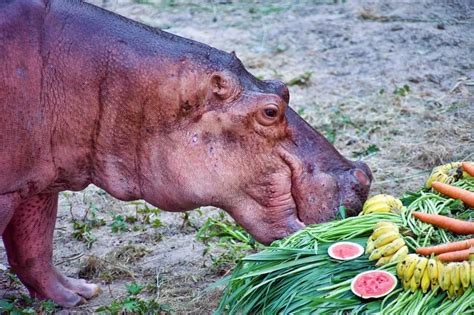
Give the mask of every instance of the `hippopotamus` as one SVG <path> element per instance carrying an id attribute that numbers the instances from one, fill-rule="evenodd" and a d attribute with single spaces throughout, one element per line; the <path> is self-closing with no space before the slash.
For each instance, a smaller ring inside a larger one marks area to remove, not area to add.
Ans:
<path id="1" fill-rule="evenodd" d="M 53 238 L 59 192 L 66 190 L 79 191 L 91 184 L 98 186 L 114 197 L 126 201 L 141 199 L 159 208 L 170 211 L 185 211 L 207 205 L 222 208 L 258 241 L 265 244 L 284 237 L 308 225 L 333 219 L 340 205 L 355 215 L 367 197 L 372 178 L 369 168 L 364 162 L 347 160 L 323 137 L 289 107 L 289 90 L 283 82 L 272 80 L 259 80 L 247 71 L 236 55 L 144 25 L 78 0 L 0 0 L 0 216 L 0 228 L 10 266 L 33 297 L 49 299 L 65 307 L 75 306 L 98 294 L 99 286 L 65 276 L 52 264 Z"/>

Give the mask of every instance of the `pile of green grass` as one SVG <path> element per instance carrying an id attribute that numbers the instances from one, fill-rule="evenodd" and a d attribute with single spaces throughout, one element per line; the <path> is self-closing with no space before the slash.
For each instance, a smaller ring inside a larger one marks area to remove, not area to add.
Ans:
<path id="1" fill-rule="evenodd" d="M 415 292 L 404 291 L 399 284 L 393 292 L 383 298 L 368 300 L 360 299 L 351 292 L 350 285 L 353 278 L 359 273 L 376 268 L 366 255 L 350 261 L 337 261 L 327 256 L 327 248 L 336 241 L 350 240 L 364 246 L 376 223 L 380 221 L 391 221 L 398 225 L 412 253 L 416 247 L 458 240 L 463 238 L 414 219 L 411 214 L 413 210 L 452 216 L 468 220 L 474 220 L 474 209 L 468 209 L 459 201 L 444 197 L 429 191 L 421 190 L 415 193 L 408 193 L 401 199 L 408 209 L 401 214 L 378 213 L 309 226 L 302 230 L 283 240 L 275 242 L 269 247 L 259 253 L 245 257 L 237 265 L 228 281 L 216 313 L 239 314 L 253 313 L 258 314 L 305 314 L 309 313 L 326 314 L 361 314 L 365 313 L 396 314 L 474 314 L 474 291 L 471 287 L 460 297 L 453 300 L 448 298 L 446 292 L 442 292 L 438 289 L 424 294 L 419 290 Z M 474 179 L 459 181 L 457 185 L 474 191 Z M 379 268 L 394 274 L 396 264 L 392 263 Z"/>

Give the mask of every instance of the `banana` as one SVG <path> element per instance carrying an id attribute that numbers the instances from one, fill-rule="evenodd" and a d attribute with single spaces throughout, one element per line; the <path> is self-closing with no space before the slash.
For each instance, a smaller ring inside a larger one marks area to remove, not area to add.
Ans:
<path id="1" fill-rule="evenodd" d="M 429 276 L 432 289 L 438 285 L 438 265 L 436 260 L 432 258 L 428 260 L 428 263 L 427 268 Z"/>
<path id="2" fill-rule="evenodd" d="M 398 250 L 404 246 L 405 246 L 405 241 L 401 237 L 396 239 L 390 243 L 388 245 L 385 249 L 382 254 L 383 257 L 391 256 L 397 252 Z"/>
<path id="3" fill-rule="evenodd" d="M 410 281 L 409 279 L 410 286 L 410 290 L 413 292 L 415 292 L 418 288 L 420 286 L 420 282 L 417 282 L 415 279 L 415 277 L 411 277 Z"/>
<path id="4" fill-rule="evenodd" d="M 408 248 L 407 246 L 403 246 L 392 256 L 389 262 L 391 263 L 394 262 L 398 262 L 402 260 L 407 256 L 408 252 Z M 398 265 L 397 266 L 398 268 Z"/>
<path id="5" fill-rule="evenodd" d="M 369 257 L 369 261 L 377 260 L 381 258 L 385 249 L 391 244 L 387 244 L 383 246 L 375 249 L 375 251 L 374 249 Z"/>
<path id="6" fill-rule="evenodd" d="M 362 215 L 367 214 L 378 212 L 378 213 L 383 212 L 393 212 L 400 211 L 403 207 L 403 206 L 400 200 L 390 195 L 383 194 L 379 194 L 372 197 L 367 200 L 364 204 L 363 209 L 361 213 Z"/>
<path id="7" fill-rule="evenodd" d="M 379 248 L 387 244 L 388 244 L 394 240 L 401 237 L 401 235 L 397 232 L 391 232 L 381 236 L 374 241 L 374 244 L 375 248 Z"/>
<path id="8" fill-rule="evenodd" d="M 398 226 L 394 223 L 390 221 L 380 221 L 377 223 L 376 224 L 373 229 L 374 231 L 382 227 L 394 227 L 398 228 Z"/>
<path id="9" fill-rule="evenodd" d="M 379 203 L 381 204 L 376 204 L 369 208 L 364 212 L 364 214 L 377 213 L 386 213 L 390 212 L 391 208 L 392 207 L 388 204 L 384 203 Z"/>
<path id="10" fill-rule="evenodd" d="M 433 281 L 432 283 L 430 279 L 431 290 L 432 291 L 433 291 L 439 288 L 439 284 L 438 281 L 434 282 Z M 436 293 L 437 295 L 437 292 Z"/>
<path id="11" fill-rule="evenodd" d="M 454 162 L 435 167 L 426 182 L 425 185 L 426 188 L 431 188 L 432 182 L 434 181 L 438 181 L 443 183 L 450 184 L 454 182 L 463 177 L 463 173 L 460 162 Z"/>
<path id="12" fill-rule="evenodd" d="M 374 230 L 374 231 L 370 238 L 375 241 L 377 239 L 383 235 L 392 232 L 399 232 L 398 226 L 394 225 L 390 225 L 386 226 L 383 226 Z"/>
<path id="13" fill-rule="evenodd" d="M 392 195 L 390 199 L 388 202 L 391 206 L 399 208 L 402 208 L 403 206 L 403 205 L 400 199 L 393 197 Z"/>
<path id="14" fill-rule="evenodd" d="M 399 271 L 399 275 L 400 279 L 404 279 L 405 277 L 405 273 L 407 268 L 411 265 L 412 261 L 413 260 L 417 257 L 419 257 L 415 254 L 408 254 L 404 259 L 397 264 L 397 274 Z"/>
<path id="15" fill-rule="evenodd" d="M 373 251 L 375 247 L 374 246 L 374 241 L 369 237 L 367 241 L 366 247 L 365 254 L 371 254 Z"/>
<path id="16" fill-rule="evenodd" d="M 361 211 L 365 211 L 372 206 L 379 203 L 383 203 L 388 199 L 393 198 L 395 198 L 387 194 L 377 194 L 367 199 L 363 206 L 363 210 Z"/>
<path id="17" fill-rule="evenodd" d="M 471 281 L 470 276 L 471 278 L 471 267 L 469 263 L 470 262 L 464 261 L 461 265 L 460 275 L 462 287 L 466 290 L 469 286 Z"/>
<path id="18" fill-rule="evenodd" d="M 435 283 L 431 282 L 430 284 L 431 286 L 431 290 L 433 291 L 437 289 L 438 287 L 439 289 L 439 283 Z"/>
<path id="19" fill-rule="evenodd" d="M 406 257 L 410 257 L 409 263 L 407 263 L 406 267 L 405 267 L 403 275 L 404 279 L 408 281 L 410 279 L 411 279 L 414 273 L 415 269 L 416 266 L 420 257 L 418 255 L 414 254 L 410 254 Z"/>
<path id="20" fill-rule="evenodd" d="M 379 259 L 375 265 L 377 267 L 384 265 L 388 263 L 389 263 L 389 262 L 391 258 L 391 256 L 387 256 L 389 257 L 382 257 Z"/>
<path id="21" fill-rule="evenodd" d="M 389 201 L 382 203 L 375 204 L 368 208 L 367 209 L 364 213 L 364 214 L 377 213 L 386 213 L 390 212 L 395 213 L 400 213 L 404 208 L 400 201 L 396 200 L 397 201 Z"/>
<path id="22" fill-rule="evenodd" d="M 410 278 L 409 280 L 405 280 L 405 278 L 402 282 L 403 288 L 406 290 L 410 289 Z"/>
<path id="23" fill-rule="evenodd" d="M 460 273 L 460 264 L 458 263 L 450 263 L 450 275 L 451 283 L 454 287 L 454 291 L 458 291 L 461 286 Z"/>
<path id="24" fill-rule="evenodd" d="M 441 173 L 438 171 L 435 172 L 433 171 L 426 182 L 425 185 L 426 188 L 431 188 L 432 182 L 436 181 L 443 182 L 443 183 L 448 182 L 448 175 Z"/>
<path id="25" fill-rule="evenodd" d="M 438 270 L 438 283 L 440 287 L 443 291 L 446 291 L 448 289 L 444 284 L 444 279 L 446 271 L 446 267 L 442 262 L 438 261 L 437 260 Z"/>
<path id="26" fill-rule="evenodd" d="M 451 284 L 447 290 L 448 297 L 452 299 L 455 297 L 456 290 L 454 289 L 454 285 Z"/>
<path id="27" fill-rule="evenodd" d="M 438 282 L 439 286 L 443 291 L 445 290 L 444 287 L 443 283 L 444 275 L 443 277 L 444 271 L 444 264 L 441 262 L 437 260 L 437 264 L 438 268 L 437 267 L 438 273 Z"/>
<path id="28" fill-rule="evenodd" d="M 471 287 L 473 287 L 474 289 L 474 261 L 471 261 L 470 264 L 470 275 Z"/>
<path id="29" fill-rule="evenodd" d="M 428 268 L 425 268 L 425 270 L 422 277 L 421 282 L 421 286 L 423 293 L 426 293 L 428 290 L 430 286 L 430 279 L 429 275 Z"/>
<path id="30" fill-rule="evenodd" d="M 391 209 L 391 213 L 398 214 L 400 215 L 401 214 L 407 210 L 407 207 L 403 206 L 402 207 L 398 207 Z"/>
<path id="31" fill-rule="evenodd" d="M 463 295 L 464 294 L 464 290 L 462 286 L 461 288 L 459 288 L 456 292 L 456 296 L 458 296 L 458 297 Z"/>
<path id="32" fill-rule="evenodd" d="M 440 280 L 440 284 L 441 288 L 445 291 L 449 289 L 451 285 L 451 279 L 450 281 L 451 271 L 451 264 L 449 264 L 443 266 L 443 270 L 440 274 L 441 276 Z"/>
<path id="33" fill-rule="evenodd" d="M 428 262 L 428 259 L 424 257 L 422 257 L 418 259 L 418 264 L 417 262 L 413 276 L 413 277 L 418 286 L 420 285 L 422 276 L 423 276 L 425 270 Z"/>
<path id="34" fill-rule="evenodd" d="M 397 263 L 396 267 L 396 271 L 397 275 L 400 279 L 403 279 L 403 271 L 405 267 L 405 261 L 406 257 L 405 257 Z"/>

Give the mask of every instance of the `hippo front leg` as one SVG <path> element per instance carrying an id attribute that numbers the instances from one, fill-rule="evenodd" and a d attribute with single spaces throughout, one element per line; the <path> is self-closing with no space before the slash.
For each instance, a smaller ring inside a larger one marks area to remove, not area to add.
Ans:
<path id="1" fill-rule="evenodd" d="M 63 307 L 71 307 L 84 303 L 86 299 L 96 296 L 101 291 L 97 285 L 87 283 L 83 280 L 72 279 L 61 274 L 52 264 L 53 235 L 56 218 L 58 201 L 58 193 L 51 194 L 39 194 L 22 203 L 16 208 L 12 217 L 3 234 L 3 238 L 7 252 L 8 260 L 11 267 L 28 289 L 31 296 L 43 299 L 50 299 Z"/>
<path id="2" fill-rule="evenodd" d="M 16 193 L 12 193 L 8 194 L 0 195 L 0 235 L 2 235 L 5 229 L 12 217 L 15 209 L 18 205 L 20 202 L 20 198 L 18 194 Z"/>

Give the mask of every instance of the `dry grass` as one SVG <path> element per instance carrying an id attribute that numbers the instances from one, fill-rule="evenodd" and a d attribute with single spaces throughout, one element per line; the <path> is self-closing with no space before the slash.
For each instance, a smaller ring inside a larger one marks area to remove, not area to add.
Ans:
<path id="1" fill-rule="evenodd" d="M 89 279 L 99 278 L 106 283 L 110 283 L 117 279 L 131 278 L 136 281 L 136 274 L 135 276 L 136 269 L 129 267 L 142 258 L 151 251 L 142 246 L 126 245 L 125 246 L 114 248 L 106 254 L 104 258 L 100 258 L 94 255 L 87 256 L 85 260 L 82 264 L 78 274 L 80 278 Z"/>

